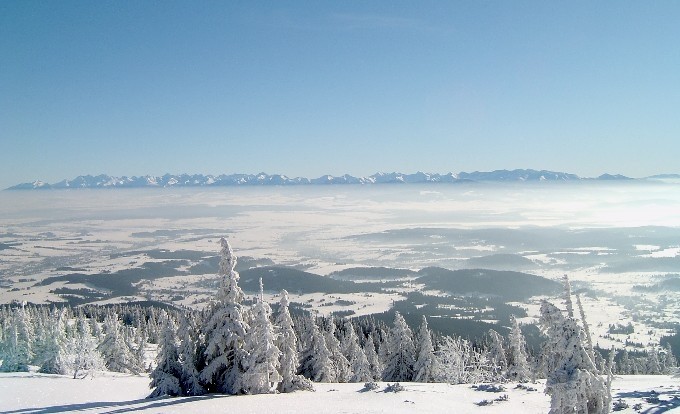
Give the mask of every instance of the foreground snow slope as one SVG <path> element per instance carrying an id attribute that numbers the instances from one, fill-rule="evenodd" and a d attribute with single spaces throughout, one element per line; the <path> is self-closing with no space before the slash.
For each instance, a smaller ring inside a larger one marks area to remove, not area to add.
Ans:
<path id="1" fill-rule="evenodd" d="M 0 377 L 0 413 L 48 413 L 74 411 L 81 413 L 120 413 L 131 412 L 154 413 L 209 413 L 213 412 L 248 413 L 377 413 L 436 413 L 445 412 L 468 413 L 547 413 L 549 408 L 549 397 L 543 394 L 543 383 L 533 384 L 537 391 L 528 391 L 514 388 L 515 384 L 506 384 L 507 391 L 500 393 L 478 391 L 467 385 L 404 383 L 405 391 L 397 393 L 384 393 L 385 384 L 381 383 L 379 391 L 362 391 L 363 384 L 315 384 L 316 392 L 300 392 L 289 394 L 245 396 L 226 396 L 216 395 L 200 397 L 145 399 L 149 392 L 147 377 L 106 373 L 92 379 L 76 380 L 67 377 L 29 373 L 2 373 Z M 622 397 L 631 407 L 620 412 L 634 413 L 633 405 L 640 402 L 642 412 L 655 413 L 674 411 L 680 412 L 680 399 L 672 398 L 678 395 L 679 380 L 666 376 L 631 376 L 617 378 L 613 388 L 615 399 Z M 475 404 L 483 400 L 493 400 L 506 393 L 508 400 L 481 407 Z"/>

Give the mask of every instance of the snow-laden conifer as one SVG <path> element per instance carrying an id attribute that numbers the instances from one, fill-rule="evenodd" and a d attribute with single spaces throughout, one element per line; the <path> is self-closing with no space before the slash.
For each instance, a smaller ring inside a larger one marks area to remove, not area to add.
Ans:
<path id="1" fill-rule="evenodd" d="M 248 326 L 244 318 L 244 310 L 242 304 L 244 296 L 242 290 L 238 285 L 239 275 L 235 270 L 237 259 L 227 241 L 223 237 L 220 241 L 222 249 L 219 268 L 220 286 L 216 299 L 211 303 L 206 323 L 203 328 L 206 343 L 204 352 L 205 360 L 205 367 L 201 370 L 200 377 L 209 392 L 220 392 L 235 394 L 243 392 L 242 382 L 245 369 L 246 355 L 243 348 L 246 333 Z"/>
<path id="2" fill-rule="evenodd" d="M 392 381 L 403 382 L 412 381 L 414 375 L 415 349 L 412 332 L 399 312 L 395 312 L 395 319 L 392 328 L 388 331 L 386 346 L 386 360 L 384 368 L 383 377 L 383 381 Z"/>
<path id="3" fill-rule="evenodd" d="M 371 374 L 372 380 L 380 380 L 382 377 L 383 368 L 379 357 L 376 351 L 375 344 L 372 331 L 366 339 L 364 343 L 363 349 L 367 359 L 369 366 Z"/>
<path id="4" fill-rule="evenodd" d="M 663 362 L 663 374 L 673 374 L 677 367 L 677 361 L 673 354 L 673 351 L 670 343 L 667 342 L 664 349 Z"/>
<path id="5" fill-rule="evenodd" d="M 90 324 L 81 311 L 78 315 L 74 328 L 73 336 L 68 339 L 67 345 L 63 350 L 63 354 L 59 357 L 62 362 L 66 374 L 73 374 L 73 378 L 84 378 L 89 375 L 93 375 L 106 369 L 104 361 L 97 347 L 97 340 L 91 333 Z"/>
<path id="6" fill-rule="evenodd" d="M 32 306 L 26 307 L 26 311 L 32 323 L 33 334 L 32 353 L 33 351 L 32 365 L 42 366 L 42 365 L 47 357 L 49 343 L 51 342 L 50 333 L 51 335 L 51 327 L 49 323 L 49 316 L 50 316 L 46 307 L 41 307 Z"/>
<path id="7" fill-rule="evenodd" d="M 548 363 L 549 370 L 547 376 L 545 392 L 551 396 L 551 407 L 550 414 L 583 413 L 609 413 L 607 382 L 600 376 L 596 367 L 585 348 L 582 331 L 573 317 L 563 315 L 562 311 L 545 300 L 541 306 L 540 324 L 545 335 L 550 352 Z"/>
<path id="8" fill-rule="evenodd" d="M 288 292 L 284 289 L 280 294 L 279 308 L 275 323 L 278 333 L 276 340 L 276 346 L 281 351 L 279 371 L 281 375 L 281 380 L 278 387 L 278 391 L 283 393 L 292 392 L 298 390 L 314 390 L 310 381 L 302 375 L 297 374 L 299 366 L 298 341 L 295 331 L 293 321 L 289 311 L 289 301 Z"/>
<path id="9" fill-rule="evenodd" d="M 246 338 L 245 349 L 248 354 L 246 371 L 243 376 L 243 388 L 246 393 L 255 394 L 271 393 L 275 392 L 282 378 L 279 372 L 281 352 L 275 343 L 276 339 L 272 323 L 270 319 L 271 311 L 269 305 L 264 301 L 262 280 L 260 277 L 260 293 L 255 306 L 252 322 Z"/>
<path id="10" fill-rule="evenodd" d="M 364 382 L 362 383 L 373 381 L 373 377 L 367 357 L 359 343 L 358 337 L 351 322 L 347 320 L 344 325 L 344 331 L 345 333 L 341 344 L 345 357 L 349 361 L 351 374 L 347 382 Z"/>
<path id="11" fill-rule="evenodd" d="M 414 381 L 419 382 L 434 382 L 439 372 L 439 366 L 438 361 L 434 352 L 434 347 L 432 342 L 431 333 L 428 327 L 427 321 L 425 316 L 423 316 L 418 336 L 417 359 L 414 365 Z"/>
<path id="12" fill-rule="evenodd" d="M 489 342 L 488 347 L 489 372 L 492 381 L 497 382 L 503 381 L 508 367 L 507 358 L 503 338 L 499 333 L 492 329 L 488 333 Z"/>
<path id="13" fill-rule="evenodd" d="M 40 372 L 54 374 L 64 374 L 65 372 L 61 358 L 64 353 L 64 348 L 67 344 L 65 324 L 65 310 L 59 310 L 54 307 L 48 320 L 50 320 L 46 330 L 48 334 L 45 341 L 44 350 Z"/>
<path id="14" fill-rule="evenodd" d="M 180 343 L 178 350 L 178 357 L 181 371 L 180 380 L 180 385 L 183 395 L 203 395 L 206 391 L 200 382 L 199 375 L 196 365 L 198 356 L 197 351 L 198 333 L 192 319 L 191 315 L 185 315 L 181 320 L 178 335 Z"/>
<path id="15" fill-rule="evenodd" d="M 326 326 L 323 332 L 325 340 L 326 346 L 330 354 L 331 366 L 331 382 L 337 382 L 341 383 L 348 382 L 352 375 L 350 363 L 345 356 L 342 351 L 340 342 L 336 336 L 336 329 L 335 320 L 329 317 L 326 321 Z"/>
<path id="16" fill-rule="evenodd" d="M 658 352 L 656 347 L 651 347 L 647 352 L 646 364 L 645 365 L 645 374 L 650 375 L 660 375 L 662 370 Z"/>
<path id="17" fill-rule="evenodd" d="M 104 337 L 99 346 L 99 350 L 105 362 L 106 367 L 111 371 L 126 373 L 136 373 L 139 371 L 133 361 L 134 357 L 124 336 L 123 329 L 116 313 L 109 313 L 104 320 Z"/>
<path id="18" fill-rule="evenodd" d="M 156 366 L 150 375 L 151 379 L 150 387 L 153 390 L 148 398 L 153 398 L 163 396 L 178 396 L 182 394 L 182 390 L 180 385 L 181 371 L 178 352 L 176 335 L 177 327 L 174 321 L 170 317 L 166 317 L 166 322 L 160 335 L 158 351 L 156 359 Z"/>
<path id="19" fill-rule="evenodd" d="M 300 355 L 300 365 L 299 374 L 315 382 L 335 382 L 335 373 L 331 358 L 331 354 L 327 347 L 324 333 L 320 331 L 314 322 L 309 327 L 309 337 L 307 341 L 307 346 Z"/>
<path id="20" fill-rule="evenodd" d="M 29 370 L 29 365 L 34 357 L 33 348 L 34 336 L 32 322 L 29 314 L 24 304 L 19 308 L 14 309 L 8 330 L 6 344 L 2 357 L 3 359 L 0 370 L 6 372 L 17 372 L 21 371 L 25 372 Z"/>
<path id="21" fill-rule="evenodd" d="M 533 377 L 528 355 L 526 348 L 526 343 L 518 323 L 514 315 L 510 316 L 511 329 L 508 337 L 509 341 L 509 359 L 507 373 L 508 380 L 519 382 L 529 382 Z"/>
<path id="22" fill-rule="evenodd" d="M 131 349 L 136 372 L 141 372 L 146 370 L 146 348 L 148 343 L 146 335 L 139 327 L 134 330 L 134 342 L 131 346 Z"/>

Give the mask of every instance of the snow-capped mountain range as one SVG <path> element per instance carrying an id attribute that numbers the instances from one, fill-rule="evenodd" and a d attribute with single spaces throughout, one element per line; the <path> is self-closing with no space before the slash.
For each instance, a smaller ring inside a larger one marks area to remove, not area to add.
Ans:
<path id="1" fill-rule="evenodd" d="M 631 178 L 620 175 L 604 174 L 595 178 L 583 178 L 574 174 L 542 170 L 518 169 L 514 170 L 497 170 L 489 172 L 466 172 L 441 174 L 419 172 L 411 174 L 380 172 L 367 177 L 357 177 L 347 174 L 340 176 L 325 175 L 317 178 L 291 177 L 279 174 L 244 174 L 216 175 L 190 174 L 151 176 L 113 177 L 108 175 L 91 175 L 79 176 L 71 180 L 65 180 L 52 184 L 40 181 L 18 184 L 7 189 L 12 190 L 91 188 L 129 188 L 152 187 L 193 187 L 216 186 L 265 185 L 318 185 L 416 183 L 447 183 L 484 181 L 490 182 L 537 181 L 619 180 L 631 180 Z"/>

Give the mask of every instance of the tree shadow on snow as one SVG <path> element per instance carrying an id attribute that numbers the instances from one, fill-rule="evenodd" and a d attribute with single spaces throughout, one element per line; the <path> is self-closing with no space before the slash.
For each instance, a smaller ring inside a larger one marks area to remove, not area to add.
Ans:
<path id="1" fill-rule="evenodd" d="M 5 414 L 42 414 L 66 412 L 72 412 L 86 410 L 97 410 L 102 413 L 115 414 L 146 410 L 151 410 L 171 406 L 181 405 L 198 401 L 219 398 L 226 398 L 230 395 L 210 394 L 211 395 L 186 397 L 162 397 L 151 399 L 140 399 L 128 401 L 104 402 L 94 402 L 75 404 L 70 404 L 40 407 L 36 407 L 6 411 Z"/>
<path id="2" fill-rule="evenodd" d="M 619 399 L 629 400 L 627 401 L 631 406 L 635 403 L 638 402 L 651 405 L 651 406 L 639 412 L 643 414 L 660 414 L 674 409 L 680 407 L 680 390 L 663 391 L 659 392 L 655 390 L 649 391 L 640 391 L 622 392 L 618 393 L 614 396 L 614 400 Z"/>

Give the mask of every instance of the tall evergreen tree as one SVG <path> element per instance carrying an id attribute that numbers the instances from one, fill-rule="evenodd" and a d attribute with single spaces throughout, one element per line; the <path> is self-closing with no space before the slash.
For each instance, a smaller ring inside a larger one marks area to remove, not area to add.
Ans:
<path id="1" fill-rule="evenodd" d="M 184 395 L 202 395 L 206 392 L 200 382 L 198 369 L 196 368 L 198 356 L 197 344 L 199 336 L 191 314 L 184 316 L 180 322 L 179 337 L 180 343 L 178 351 L 178 357 L 181 370 L 180 382 L 180 386 Z"/>
<path id="2" fill-rule="evenodd" d="M 63 361 L 60 360 L 67 342 L 65 322 L 64 316 L 66 311 L 53 308 L 50 317 L 50 321 L 47 329 L 48 335 L 45 342 L 44 351 L 40 372 L 44 373 L 59 374 L 64 374 Z"/>
<path id="3" fill-rule="evenodd" d="M 492 329 L 488 332 L 489 343 L 488 348 L 489 372 L 494 382 L 504 380 L 508 365 L 507 360 L 503 337 L 497 332 Z"/>
<path id="4" fill-rule="evenodd" d="M 331 358 L 331 354 L 326 345 L 325 336 L 318 328 L 316 324 L 312 323 L 309 328 L 309 337 L 307 341 L 307 346 L 301 354 L 299 374 L 315 382 L 335 382 L 335 373 Z"/>
<path id="5" fill-rule="evenodd" d="M 297 336 L 295 332 L 293 321 L 289 311 L 289 300 L 288 293 L 285 289 L 280 292 L 280 299 L 278 313 L 276 318 L 275 325 L 278 329 L 278 335 L 276 338 L 276 346 L 281 352 L 279 371 L 281 375 L 281 381 L 278 387 L 278 392 L 291 392 L 297 390 L 314 390 L 310 381 L 302 376 L 297 374 L 299 365 L 298 342 Z"/>
<path id="6" fill-rule="evenodd" d="M 648 375 L 657 375 L 661 374 L 662 369 L 658 351 L 655 347 L 651 347 L 647 353 L 645 368 L 645 373 Z"/>
<path id="7" fill-rule="evenodd" d="M 9 372 L 16 372 L 20 371 L 27 372 L 29 369 L 29 365 L 34 357 L 33 348 L 34 339 L 32 322 L 29 314 L 24 304 L 19 308 L 14 309 L 8 331 L 8 338 L 3 357 L 2 366 L 0 366 L 0 371 Z"/>
<path id="8" fill-rule="evenodd" d="M 89 375 L 93 375 L 100 371 L 105 370 L 105 366 L 104 361 L 97 347 L 97 339 L 91 334 L 90 325 L 82 312 L 78 314 L 73 335 L 68 340 L 67 345 L 63 350 L 63 354 L 59 357 L 62 362 L 67 374 L 73 373 L 73 378 L 84 378 Z"/>
<path id="9" fill-rule="evenodd" d="M 165 325 L 161 333 L 156 361 L 157 363 L 155 369 L 150 373 L 151 381 L 150 386 L 153 390 L 149 397 L 152 398 L 163 396 L 178 396 L 182 394 L 180 380 L 182 372 L 178 353 L 176 333 L 177 327 L 173 319 L 167 316 Z"/>
<path id="10" fill-rule="evenodd" d="M 332 372 L 332 380 L 329 382 L 338 382 L 343 383 L 348 381 L 352 375 L 350 363 L 342 352 L 340 342 L 336 336 L 336 329 L 335 320 L 329 317 L 326 321 L 326 327 L 323 332 L 327 349 L 330 353 L 331 366 Z"/>
<path id="11" fill-rule="evenodd" d="M 341 343 L 344 354 L 350 365 L 351 377 L 347 380 L 350 382 L 365 382 L 372 381 L 373 377 L 367 357 L 359 343 L 358 337 L 351 322 L 346 319 L 344 327 L 345 334 Z"/>
<path id="12" fill-rule="evenodd" d="M 507 374 L 508 379 L 519 382 L 529 382 L 533 377 L 526 348 L 526 343 L 518 323 L 514 315 L 510 315 L 511 329 L 509 335 L 509 360 Z"/>
<path id="13" fill-rule="evenodd" d="M 551 407 L 550 414 L 583 413 L 609 413 L 607 382 L 600 376 L 595 364 L 590 357 L 584 345 L 582 331 L 573 317 L 563 315 L 561 311 L 547 301 L 542 301 L 540 323 L 550 347 L 549 370 L 547 376 L 545 392 L 551 396 Z"/>
<path id="14" fill-rule="evenodd" d="M 673 374 L 677 366 L 677 361 L 673 354 L 673 351 L 670 343 L 666 343 L 665 350 L 663 358 L 663 374 Z"/>
<path id="15" fill-rule="evenodd" d="M 412 332 L 399 312 L 395 312 L 395 319 L 393 325 L 388 334 L 387 339 L 386 361 L 383 374 L 383 381 L 398 381 L 403 382 L 412 381 L 414 375 L 415 349 Z"/>
<path id="16" fill-rule="evenodd" d="M 134 358 L 132 353 L 122 331 L 123 329 L 116 313 L 109 313 L 106 317 L 104 323 L 104 330 L 105 332 L 103 341 L 99 344 L 99 350 L 105 362 L 106 366 L 110 371 L 128 373 L 137 373 L 139 372 L 133 360 Z"/>
<path id="17" fill-rule="evenodd" d="M 376 350 L 372 331 L 367 336 L 363 347 L 369 366 L 372 380 L 380 380 L 382 377 L 383 368 Z"/>
<path id="18" fill-rule="evenodd" d="M 418 336 L 417 359 L 414 365 L 414 381 L 419 382 L 434 382 L 439 370 L 439 366 L 438 361 L 434 352 L 434 348 L 431 337 L 431 333 L 428 327 L 427 321 L 425 316 L 423 316 Z"/>
<path id="19" fill-rule="evenodd" d="M 242 303 L 244 295 L 238 284 L 239 276 L 235 269 L 237 259 L 227 241 L 223 237 L 220 241 L 222 247 L 219 274 L 221 278 L 221 285 L 216 299 L 210 306 L 209 315 L 203 330 L 206 342 L 205 353 L 205 367 L 201 370 L 200 377 L 209 392 L 222 392 L 230 394 L 243 393 L 243 375 L 245 371 L 246 355 L 243 348 L 248 325 L 244 318 L 244 309 Z"/>
<path id="20" fill-rule="evenodd" d="M 246 393 L 253 394 L 271 393 L 275 392 L 282 378 L 279 372 L 281 352 L 275 343 L 276 339 L 273 327 L 270 318 L 271 310 L 269 306 L 264 300 L 262 279 L 260 277 L 260 295 L 255 305 L 254 318 L 247 336 L 245 345 L 248 355 L 246 372 L 244 374 L 243 388 Z"/>

